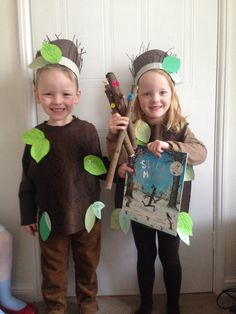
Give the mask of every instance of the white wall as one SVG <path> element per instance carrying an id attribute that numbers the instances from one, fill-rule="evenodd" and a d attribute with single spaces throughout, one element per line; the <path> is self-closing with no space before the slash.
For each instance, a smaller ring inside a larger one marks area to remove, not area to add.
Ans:
<path id="1" fill-rule="evenodd" d="M 225 228 L 226 232 L 225 241 L 226 241 L 225 248 L 225 281 L 229 287 L 230 286 L 235 285 L 236 280 L 236 196 L 236 186 L 235 182 L 236 174 L 236 168 L 235 164 L 236 156 L 236 143 L 235 139 L 236 129 L 236 106 L 235 102 L 236 96 L 236 40 L 235 42 L 236 34 L 236 22 L 235 18 L 236 10 L 236 1 L 232 0 L 228 1 L 231 8 L 229 11 L 230 12 L 229 21 L 229 29 L 228 34 L 229 34 L 227 62 L 228 62 L 227 71 L 228 80 L 227 81 L 227 90 L 226 99 L 227 105 L 226 116 L 226 120 L 225 153 L 225 175 L 226 179 L 225 190 Z"/>
<path id="2" fill-rule="evenodd" d="M 19 225 L 19 214 L 17 194 L 20 177 L 21 168 L 19 155 L 20 157 L 22 153 L 23 147 L 19 140 L 19 135 L 28 127 L 26 119 L 25 94 L 24 83 L 25 78 L 21 76 L 20 68 L 18 40 L 17 7 L 15 0 L 0 0 L 0 7 L 1 28 L 0 81 L 1 108 L 0 125 L 0 223 L 5 224 L 14 235 L 14 255 L 13 278 L 13 290 L 19 295 L 24 295 L 34 298 L 36 277 L 39 275 L 33 273 L 34 268 L 33 261 L 37 260 L 31 255 L 35 253 L 33 239 L 26 235 L 22 231 Z M 236 131 L 235 83 L 236 77 L 236 65 L 235 61 L 236 55 L 235 36 L 236 22 L 233 18 L 236 13 L 236 4 L 234 0 L 230 0 L 227 4 L 232 7 L 229 11 L 231 14 L 229 34 L 229 53 L 227 96 L 227 125 L 225 145 L 225 164 L 226 182 L 224 198 L 225 202 L 226 243 L 225 260 L 225 283 L 236 282 L 236 233 L 235 224 L 236 218 L 235 179 L 235 168 L 234 164 L 236 149 L 234 135 Z"/>
<path id="3" fill-rule="evenodd" d="M 17 292 L 27 295 L 31 295 L 34 290 L 33 260 L 34 261 L 33 239 L 26 235 L 22 230 L 20 226 L 18 199 L 18 189 L 21 171 L 21 157 L 23 150 L 23 146 L 19 139 L 20 134 L 27 128 L 26 123 L 26 116 L 24 90 L 24 78 L 21 76 L 18 37 L 17 7 L 15 0 L 2 0 L 0 4 L 1 35 L 0 62 L 0 93 L 1 97 L 0 134 L 0 223 L 5 225 L 14 236 L 14 256 L 13 279 L 13 289 Z"/>

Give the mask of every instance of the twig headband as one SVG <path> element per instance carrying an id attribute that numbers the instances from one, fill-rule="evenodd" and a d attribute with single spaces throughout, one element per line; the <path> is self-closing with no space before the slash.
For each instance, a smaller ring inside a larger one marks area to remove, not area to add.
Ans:
<path id="1" fill-rule="evenodd" d="M 65 39 L 59 39 L 59 38 L 53 41 L 49 40 L 44 42 L 40 50 L 36 53 L 36 57 L 28 67 L 34 70 L 40 69 L 49 64 L 59 64 L 64 66 L 70 69 L 77 77 L 79 80 L 79 75 L 81 70 L 83 61 L 82 56 L 84 52 L 82 47 L 78 52 L 80 46 L 76 39 L 76 43 L 73 41 Z"/>
<path id="2" fill-rule="evenodd" d="M 153 50 L 147 50 L 134 58 L 130 58 L 131 62 L 130 70 L 133 76 L 136 85 L 141 76 L 146 72 L 153 69 L 160 69 L 168 73 L 175 85 L 183 82 L 177 73 L 180 67 L 180 60 L 174 55 L 168 55 L 168 53 L 157 49 Z"/>

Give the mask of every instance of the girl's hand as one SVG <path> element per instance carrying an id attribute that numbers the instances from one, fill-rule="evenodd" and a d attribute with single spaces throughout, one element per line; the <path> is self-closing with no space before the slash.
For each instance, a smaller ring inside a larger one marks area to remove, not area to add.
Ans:
<path id="1" fill-rule="evenodd" d="M 115 134 L 120 130 L 125 130 L 127 127 L 129 122 L 129 118 L 121 115 L 117 113 L 113 113 L 115 114 L 112 114 L 109 120 L 109 131 L 114 134 Z"/>
<path id="2" fill-rule="evenodd" d="M 130 173 L 131 174 L 135 173 L 134 172 L 134 169 L 129 167 L 128 167 L 126 163 L 124 163 L 120 165 L 118 169 L 118 174 L 120 178 L 125 178 L 126 172 Z"/>
<path id="3" fill-rule="evenodd" d="M 29 233 L 29 234 L 34 236 L 37 231 L 38 231 L 37 224 L 35 223 L 36 224 L 32 224 L 23 226 L 27 233 Z"/>
<path id="4" fill-rule="evenodd" d="M 169 143 L 162 141 L 156 140 L 147 144 L 148 149 L 155 155 L 158 157 L 161 157 L 161 153 L 163 153 L 165 149 L 166 150 L 170 149 L 170 147 Z"/>

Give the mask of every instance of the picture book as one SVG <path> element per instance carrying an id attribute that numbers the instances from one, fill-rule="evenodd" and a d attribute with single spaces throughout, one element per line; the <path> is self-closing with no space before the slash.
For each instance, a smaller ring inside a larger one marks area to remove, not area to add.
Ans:
<path id="1" fill-rule="evenodd" d="M 187 154 L 182 152 L 166 151 L 162 153 L 160 158 L 157 157 L 149 151 L 146 147 L 142 146 L 138 150 L 135 160 L 134 167 L 134 175 L 127 175 L 125 185 L 122 210 L 122 214 L 127 215 L 130 219 L 151 227 L 173 235 L 177 235 L 177 226 L 183 188 L 185 171 L 187 160 Z"/>

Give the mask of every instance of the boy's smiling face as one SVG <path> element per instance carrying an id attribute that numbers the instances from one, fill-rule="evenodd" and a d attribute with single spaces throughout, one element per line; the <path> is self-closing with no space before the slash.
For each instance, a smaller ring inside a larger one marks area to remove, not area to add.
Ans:
<path id="1" fill-rule="evenodd" d="M 64 70 L 57 68 L 49 68 L 51 69 L 46 69 L 41 72 L 38 77 L 37 85 L 34 92 L 36 102 L 41 105 L 44 111 L 49 117 L 48 124 L 57 126 L 61 126 L 69 123 L 72 119 L 72 112 L 75 104 L 79 102 L 80 97 L 80 93 L 77 89 L 76 79 L 72 73 L 71 75 Z"/>

